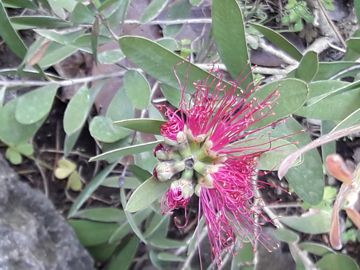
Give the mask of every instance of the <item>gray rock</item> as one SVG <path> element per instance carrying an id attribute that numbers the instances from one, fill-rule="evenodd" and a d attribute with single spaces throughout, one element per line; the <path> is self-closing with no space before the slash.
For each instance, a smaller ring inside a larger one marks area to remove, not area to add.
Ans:
<path id="1" fill-rule="evenodd" d="M 26 184 L 19 181 L 18 177 L 15 173 L 8 165 L 0 154 L 0 270 L 94 270 L 93 261 L 87 251 L 82 247 L 73 231 L 61 215 L 57 213 L 51 202 L 39 191 L 33 189 Z"/>

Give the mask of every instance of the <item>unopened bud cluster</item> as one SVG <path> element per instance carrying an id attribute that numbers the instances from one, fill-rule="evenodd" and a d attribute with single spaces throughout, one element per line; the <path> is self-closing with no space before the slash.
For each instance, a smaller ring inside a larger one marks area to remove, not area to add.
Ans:
<path id="1" fill-rule="evenodd" d="M 159 161 L 157 165 L 155 166 L 153 174 L 160 182 L 168 181 L 172 181 L 170 189 L 174 192 L 180 192 L 182 197 L 186 199 L 190 198 L 194 193 L 199 196 L 202 187 L 209 188 L 213 188 L 213 179 L 211 174 L 216 173 L 221 165 L 221 163 L 225 161 L 225 157 L 220 157 L 218 156 L 210 150 L 212 145 L 205 135 L 194 137 L 189 130 L 185 128 L 185 132 L 181 131 L 177 135 L 176 141 L 167 139 L 165 139 L 164 143 L 159 144 L 154 150 L 154 155 Z"/>

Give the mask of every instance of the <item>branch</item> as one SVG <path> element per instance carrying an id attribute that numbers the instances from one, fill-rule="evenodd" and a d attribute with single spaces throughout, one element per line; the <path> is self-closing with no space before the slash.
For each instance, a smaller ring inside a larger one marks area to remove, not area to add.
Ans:
<path id="1" fill-rule="evenodd" d="M 93 76 L 78 78 L 69 79 L 65 80 L 58 81 L 54 80 L 50 81 L 25 80 L 0 80 L 0 87 L 2 86 L 7 87 L 28 86 L 43 86 L 51 84 L 56 84 L 60 86 L 69 86 L 77 84 L 82 84 L 91 82 L 99 80 L 117 77 L 122 77 L 125 73 L 127 71 L 121 71 L 112 73 L 106 74 L 104 74 Z"/>

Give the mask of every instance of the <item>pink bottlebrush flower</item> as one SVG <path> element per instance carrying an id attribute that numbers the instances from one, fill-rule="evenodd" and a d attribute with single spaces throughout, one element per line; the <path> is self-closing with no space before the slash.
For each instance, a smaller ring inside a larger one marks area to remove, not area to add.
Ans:
<path id="1" fill-rule="evenodd" d="M 257 173 L 257 158 L 267 150 L 253 143 L 247 147 L 237 142 L 247 140 L 256 140 L 256 133 L 276 123 L 272 123 L 260 128 L 255 126 L 259 121 L 273 114 L 272 107 L 279 96 L 279 92 L 275 91 L 261 102 L 252 96 L 255 91 L 255 86 L 244 92 L 239 92 L 238 84 L 233 81 L 230 87 L 220 79 L 208 79 L 194 84 L 196 90 L 188 103 L 185 99 L 185 94 L 183 89 L 179 110 L 175 111 L 168 108 L 165 114 L 168 120 L 161 128 L 161 134 L 164 138 L 168 152 L 175 153 L 172 159 L 165 161 L 159 158 L 160 163 L 171 164 L 183 162 L 185 169 L 171 176 L 172 185 L 165 195 L 162 201 L 163 212 L 171 212 L 175 209 L 188 207 L 191 197 L 194 193 L 199 196 L 200 204 L 199 215 L 204 215 L 209 231 L 209 237 L 215 259 L 220 265 L 222 252 L 230 251 L 237 239 L 243 240 L 258 241 L 271 249 L 271 241 L 264 236 L 254 218 L 257 211 L 254 206 L 253 180 Z M 252 134 L 252 138 L 247 137 Z"/>
<path id="2" fill-rule="evenodd" d="M 183 179 L 173 181 L 170 188 L 165 195 L 162 202 L 162 208 L 164 213 L 172 212 L 174 210 L 180 208 L 186 208 L 188 205 L 192 196 L 194 193 L 194 189 L 192 184 L 191 181 Z"/>

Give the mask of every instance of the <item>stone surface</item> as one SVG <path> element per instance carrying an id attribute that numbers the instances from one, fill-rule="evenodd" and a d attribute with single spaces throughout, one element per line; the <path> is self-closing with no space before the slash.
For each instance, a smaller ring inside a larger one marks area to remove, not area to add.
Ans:
<path id="1" fill-rule="evenodd" d="M 0 270 L 90 270 L 94 269 L 93 260 L 87 252 L 81 245 L 72 229 L 61 215 L 57 213 L 51 202 L 39 191 L 33 189 L 26 184 L 19 181 L 18 177 L 15 173 L 8 165 L 0 154 L 0 266 Z"/>

